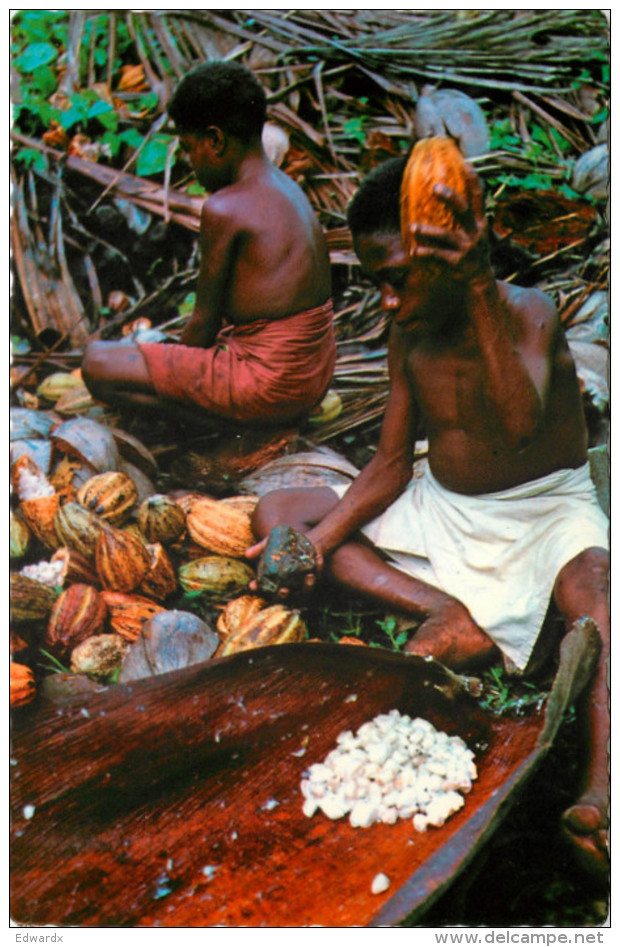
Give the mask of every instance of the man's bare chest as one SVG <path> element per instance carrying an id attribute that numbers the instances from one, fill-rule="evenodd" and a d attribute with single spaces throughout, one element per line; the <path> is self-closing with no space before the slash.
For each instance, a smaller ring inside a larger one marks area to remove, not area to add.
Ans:
<path id="1" fill-rule="evenodd" d="M 446 350 L 433 352 L 416 348 L 409 353 L 406 369 L 414 398 L 428 423 L 435 428 L 445 428 L 476 429 L 489 420 L 486 416 L 483 382 L 482 364 L 477 352 L 470 350 Z"/>

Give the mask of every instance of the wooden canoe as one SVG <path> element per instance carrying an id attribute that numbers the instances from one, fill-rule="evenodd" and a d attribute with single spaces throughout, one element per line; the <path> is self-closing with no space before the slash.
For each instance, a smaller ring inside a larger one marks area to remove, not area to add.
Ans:
<path id="1" fill-rule="evenodd" d="M 596 661 L 599 633 L 587 620 L 565 638 L 560 668 L 545 707 L 524 717 L 493 717 L 484 712 L 458 679 L 438 663 L 362 647 L 325 644 L 288 645 L 264 648 L 68 701 L 65 705 L 41 704 L 16 716 L 12 740 L 11 917 L 18 924 L 90 927 L 228 927 L 387 926 L 418 919 L 486 841 L 552 742 L 563 714 Z M 304 817 L 299 782 L 305 767 L 325 757 L 338 734 L 396 706 L 403 713 L 426 717 L 438 728 L 461 735 L 476 752 L 479 776 L 463 808 L 442 827 L 416 833 L 410 820 L 362 829 L 322 816 Z M 371 894 L 371 882 L 380 871 L 391 879 L 387 892 Z"/>

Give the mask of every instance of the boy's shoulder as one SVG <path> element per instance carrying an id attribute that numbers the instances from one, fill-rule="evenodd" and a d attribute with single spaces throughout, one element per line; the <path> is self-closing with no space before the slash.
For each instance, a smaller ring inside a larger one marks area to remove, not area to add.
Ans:
<path id="1" fill-rule="evenodd" d="M 541 345 L 545 348 L 553 344 L 553 340 L 557 338 L 561 324 L 558 312 L 554 302 L 548 294 L 535 287 L 523 287 L 497 281 L 498 285 L 512 325 L 517 335 L 524 343 L 533 345 L 537 347 Z"/>
<path id="2" fill-rule="evenodd" d="M 524 287 L 498 280 L 497 283 L 501 298 L 508 309 L 515 317 L 528 321 L 532 319 L 554 322 L 558 319 L 557 309 L 551 297 L 543 291 L 535 287 Z"/>

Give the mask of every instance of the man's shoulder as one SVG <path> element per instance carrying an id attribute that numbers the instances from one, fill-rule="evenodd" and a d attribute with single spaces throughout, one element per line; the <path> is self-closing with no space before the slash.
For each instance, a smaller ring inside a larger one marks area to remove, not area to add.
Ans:
<path id="1" fill-rule="evenodd" d="M 536 287 L 524 287 L 509 283 L 498 281 L 498 286 L 501 298 L 511 315 L 519 321 L 527 324 L 534 320 L 540 325 L 542 320 L 543 324 L 555 325 L 559 319 L 555 304 L 549 295 Z"/>

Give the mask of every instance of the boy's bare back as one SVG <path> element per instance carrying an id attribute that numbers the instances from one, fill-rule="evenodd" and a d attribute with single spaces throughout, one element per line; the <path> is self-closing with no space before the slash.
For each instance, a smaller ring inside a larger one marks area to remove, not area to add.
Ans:
<path id="1" fill-rule="evenodd" d="M 224 289 L 225 309 L 224 316 L 230 323 L 239 324 L 265 319 L 272 321 L 324 304 L 330 294 L 330 278 L 329 257 L 322 231 L 315 214 L 300 187 L 275 166 L 256 162 L 240 180 L 216 192 L 205 202 L 201 224 L 204 240 L 211 241 L 215 230 L 220 231 L 220 242 L 228 245 L 229 261 Z"/>

